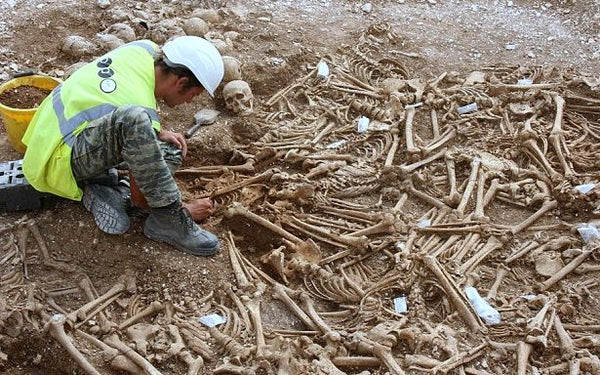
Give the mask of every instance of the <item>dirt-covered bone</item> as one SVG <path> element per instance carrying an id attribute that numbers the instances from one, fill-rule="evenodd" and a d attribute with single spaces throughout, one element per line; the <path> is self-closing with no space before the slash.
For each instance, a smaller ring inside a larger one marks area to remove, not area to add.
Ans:
<path id="1" fill-rule="evenodd" d="M 153 316 L 157 314 L 165 309 L 165 305 L 158 301 L 152 301 L 150 305 L 143 309 L 133 316 L 132 316 L 119 324 L 119 329 L 124 329 L 138 322 L 147 317 Z"/>
<path id="2" fill-rule="evenodd" d="M 99 340 L 98 338 L 85 332 L 80 330 L 76 330 L 77 334 L 89 342 L 103 351 L 103 356 L 105 361 L 110 362 L 110 366 L 114 369 L 132 374 L 138 374 L 143 370 L 128 358 L 123 355 L 116 349 Z"/>
<path id="3" fill-rule="evenodd" d="M 89 375 L 100 375 L 100 373 L 85 357 L 75 346 L 70 338 L 65 331 L 64 327 L 66 320 L 64 316 L 60 314 L 56 314 L 51 317 L 46 324 L 45 328 L 53 338 L 62 345 L 69 355 L 81 368 L 84 371 Z"/>
<path id="4" fill-rule="evenodd" d="M 178 328 L 176 325 L 171 324 L 167 327 L 169 328 L 169 333 L 174 341 L 169 348 L 167 353 L 169 357 L 176 356 L 188 365 L 188 370 L 186 375 L 197 375 L 204 366 L 204 362 L 201 356 L 194 358 L 185 345 L 185 344 Z"/>
<path id="5" fill-rule="evenodd" d="M 104 342 L 114 348 L 117 349 L 125 356 L 141 368 L 146 373 L 153 375 L 161 375 L 162 373 L 157 369 L 146 359 L 134 350 L 120 340 L 117 334 L 112 334 L 104 339 Z"/>
<path id="6" fill-rule="evenodd" d="M 78 309 L 68 314 L 67 320 L 71 322 L 77 322 L 78 319 L 85 320 L 88 314 L 98 306 L 118 295 L 126 291 L 135 291 L 135 279 L 133 275 L 125 274 L 120 279 L 118 283 L 116 284 L 104 294 L 82 306 Z"/>
<path id="7" fill-rule="evenodd" d="M 158 325 L 145 323 L 138 323 L 128 327 L 125 331 L 127 336 L 135 345 L 136 350 L 143 356 L 147 356 L 147 348 L 151 339 L 159 332 L 160 328 Z"/>
<path id="8" fill-rule="evenodd" d="M 470 329 L 475 332 L 483 328 L 480 320 L 471 308 L 462 292 L 447 273 L 443 269 L 435 258 L 431 256 L 425 256 L 422 261 L 427 267 L 436 277 L 444 289 L 448 297 Z"/>

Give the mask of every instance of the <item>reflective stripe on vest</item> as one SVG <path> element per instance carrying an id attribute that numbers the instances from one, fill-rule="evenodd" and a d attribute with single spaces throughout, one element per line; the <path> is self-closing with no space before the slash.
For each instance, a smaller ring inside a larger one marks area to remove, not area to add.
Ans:
<path id="1" fill-rule="evenodd" d="M 67 120 L 64 115 L 64 105 L 61 99 L 61 86 L 57 86 L 53 91 L 53 106 L 55 114 L 58 119 L 59 127 L 65 143 L 72 148 L 76 138 L 73 133 L 78 126 L 85 122 L 89 122 L 113 112 L 117 107 L 111 104 L 103 104 L 81 111 L 71 118 Z M 156 110 L 144 106 L 144 109 L 152 121 L 158 121 L 158 115 Z"/>
<path id="2" fill-rule="evenodd" d="M 131 46 L 137 46 L 143 48 L 154 58 L 156 55 L 156 51 L 153 46 L 143 41 L 134 41 L 129 43 L 128 43 L 121 46 L 116 49 L 119 49 Z"/>
<path id="3" fill-rule="evenodd" d="M 53 109 L 58 120 L 59 127 L 65 144 L 73 147 L 76 137 L 73 133 L 75 129 L 85 122 L 93 121 L 114 111 L 117 107 L 111 104 L 102 104 L 82 111 L 67 120 L 64 114 L 64 104 L 61 98 L 61 91 L 62 85 L 58 85 L 52 92 Z M 119 47 L 120 48 L 131 46 L 136 46 L 144 48 L 148 53 L 154 57 L 156 53 L 152 46 L 141 41 L 135 41 Z M 152 108 L 142 107 L 146 112 L 152 121 L 158 121 L 158 115 L 156 110 Z"/>

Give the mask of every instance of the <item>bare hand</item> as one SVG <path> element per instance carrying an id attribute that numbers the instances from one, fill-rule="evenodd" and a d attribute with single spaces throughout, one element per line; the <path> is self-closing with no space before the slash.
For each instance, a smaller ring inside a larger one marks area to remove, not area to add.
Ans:
<path id="1" fill-rule="evenodd" d="M 183 203 L 183 207 L 189 211 L 194 221 L 200 221 L 206 218 L 212 214 L 214 208 L 212 200 L 209 198 L 203 198 L 187 203 Z"/>
<path id="2" fill-rule="evenodd" d="M 171 131 L 165 130 L 161 130 L 158 134 L 159 139 L 166 142 L 173 144 L 182 150 L 183 157 L 185 157 L 187 153 L 187 144 L 184 135 L 180 133 L 176 133 Z"/>

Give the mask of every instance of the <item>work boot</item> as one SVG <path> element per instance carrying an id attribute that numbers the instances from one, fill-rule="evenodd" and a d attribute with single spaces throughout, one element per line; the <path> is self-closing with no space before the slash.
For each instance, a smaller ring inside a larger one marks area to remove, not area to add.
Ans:
<path id="1" fill-rule="evenodd" d="M 181 202 L 176 202 L 168 206 L 161 208 L 151 208 L 150 213 L 145 223 L 144 233 L 148 238 L 158 241 L 167 243 L 186 253 L 199 256 L 212 256 L 219 248 L 218 238 L 213 234 L 200 228 L 193 220 L 188 211 L 182 207 Z"/>
<path id="2" fill-rule="evenodd" d="M 86 209 L 93 214 L 97 226 L 104 232 L 111 234 L 123 234 L 129 229 L 130 221 L 127 212 L 129 190 L 127 186 L 108 186 L 96 184 L 86 184 L 83 195 L 83 203 Z"/>

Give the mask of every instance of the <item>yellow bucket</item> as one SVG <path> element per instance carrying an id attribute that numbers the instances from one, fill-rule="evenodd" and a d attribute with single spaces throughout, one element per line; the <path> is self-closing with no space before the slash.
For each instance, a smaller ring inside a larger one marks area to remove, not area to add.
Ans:
<path id="1" fill-rule="evenodd" d="M 21 153 L 25 153 L 26 147 L 21 140 L 29 124 L 37 109 L 38 108 L 22 109 L 14 108 L 7 106 L 0 102 L 0 114 L 6 129 L 8 136 L 8 140 L 15 150 Z M 14 78 L 0 85 L 0 95 L 9 90 L 22 86 L 31 86 L 46 90 L 53 90 L 61 81 L 52 77 L 40 75 L 29 75 Z"/>

